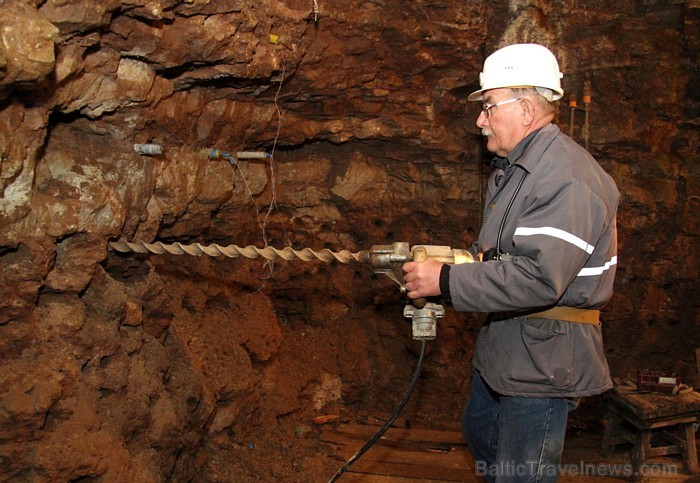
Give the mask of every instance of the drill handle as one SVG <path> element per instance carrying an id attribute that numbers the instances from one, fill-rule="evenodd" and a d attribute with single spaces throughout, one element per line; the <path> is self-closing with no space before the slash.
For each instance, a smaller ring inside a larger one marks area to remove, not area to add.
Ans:
<path id="1" fill-rule="evenodd" d="M 428 253 L 426 248 L 422 246 L 414 247 L 412 255 L 413 255 L 413 262 L 417 263 L 421 263 L 425 262 L 428 258 Z M 420 309 L 426 306 L 427 300 L 426 298 L 418 298 L 411 301 L 416 308 Z"/>

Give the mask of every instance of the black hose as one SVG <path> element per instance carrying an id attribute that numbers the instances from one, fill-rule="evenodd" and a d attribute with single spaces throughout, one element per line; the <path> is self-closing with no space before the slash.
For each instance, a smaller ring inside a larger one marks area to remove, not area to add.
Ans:
<path id="1" fill-rule="evenodd" d="M 526 170 L 524 173 L 518 184 L 514 193 L 508 204 L 503 217 L 500 224 L 497 237 L 496 260 L 500 260 L 501 254 L 501 242 L 502 234 L 507 217 L 519 192 L 528 173 Z"/>
<path id="2" fill-rule="evenodd" d="M 368 450 L 374 445 L 389 428 L 399 416 L 408 402 L 421 372 L 424 359 L 427 338 L 421 338 L 421 347 L 419 359 L 411 381 L 407 390 L 403 398 L 390 417 L 374 436 L 366 442 L 364 446 L 343 465 L 333 476 L 328 483 L 333 483 L 355 462 Z"/>

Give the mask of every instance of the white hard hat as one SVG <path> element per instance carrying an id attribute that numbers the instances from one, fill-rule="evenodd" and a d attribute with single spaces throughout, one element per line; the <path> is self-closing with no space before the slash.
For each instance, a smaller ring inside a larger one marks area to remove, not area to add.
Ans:
<path id="1" fill-rule="evenodd" d="M 563 95 L 560 79 L 564 76 L 559 70 L 558 62 L 552 52 L 544 46 L 537 44 L 514 44 L 496 51 L 485 60 L 483 70 L 480 74 L 480 83 L 481 89 L 470 94 L 467 100 L 472 101 L 481 100 L 483 92 L 491 89 L 513 87 L 541 87 L 553 91 L 552 100 L 559 100 Z"/>

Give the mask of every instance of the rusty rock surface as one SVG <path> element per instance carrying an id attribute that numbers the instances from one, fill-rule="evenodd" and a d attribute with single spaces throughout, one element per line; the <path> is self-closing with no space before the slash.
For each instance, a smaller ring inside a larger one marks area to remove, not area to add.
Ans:
<path id="1" fill-rule="evenodd" d="M 698 29 L 700 6 L 697 1 L 591 2 L 512 0 L 467 2 L 376 0 L 360 2 L 318 0 L 318 18 L 311 1 L 119 0 L 0 0 L 0 478 L 16 481 L 250 481 L 327 479 L 341 463 L 315 437 L 321 423 L 340 416 L 390 413 L 409 379 L 417 352 L 401 313 L 403 299 L 392 284 L 361 266 L 196 257 L 121 255 L 107 248 L 109 240 L 175 241 L 356 251 L 396 241 L 464 247 L 478 234 L 488 159 L 474 124 L 479 106 L 466 103 L 486 54 L 510 42 L 541 42 L 559 56 L 566 96 L 575 95 L 579 108 L 560 105 L 560 127 L 589 149 L 621 187 L 620 260 L 615 297 L 604 313 L 608 357 L 614 373 L 623 377 L 641 368 L 664 369 L 692 379 L 694 346 L 698 339 L 698 192 Z M 434 427 L 458 420 L 469 383 L 471 350 L 482 317 L 448 311 L 405 417 Z M 265 151 L 273 157 L 255 160 L 209 159 L 212 148 L 226 152 Z M 587 130 L 582 94 L 586 82 L 593 88 Z M 161 154 L 140 155 L 134 144 L 158 144 Z"/>

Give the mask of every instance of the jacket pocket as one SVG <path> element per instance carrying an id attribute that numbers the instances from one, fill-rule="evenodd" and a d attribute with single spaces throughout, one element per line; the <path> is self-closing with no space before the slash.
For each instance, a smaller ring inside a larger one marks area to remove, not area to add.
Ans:
<path id="1" fill-rule="evenodd" d="M 514 368 L 514 378 L 518 380 L 549 385 L 557 387 L 566 387 L 572 385 L 573 375 L 573 345 L 571 332 L 567 322 L 545 319 L 524 319 L 521 324 L 521 338 L 523 346 L 529 357 L 531 364 L 525 364 Z"/>

